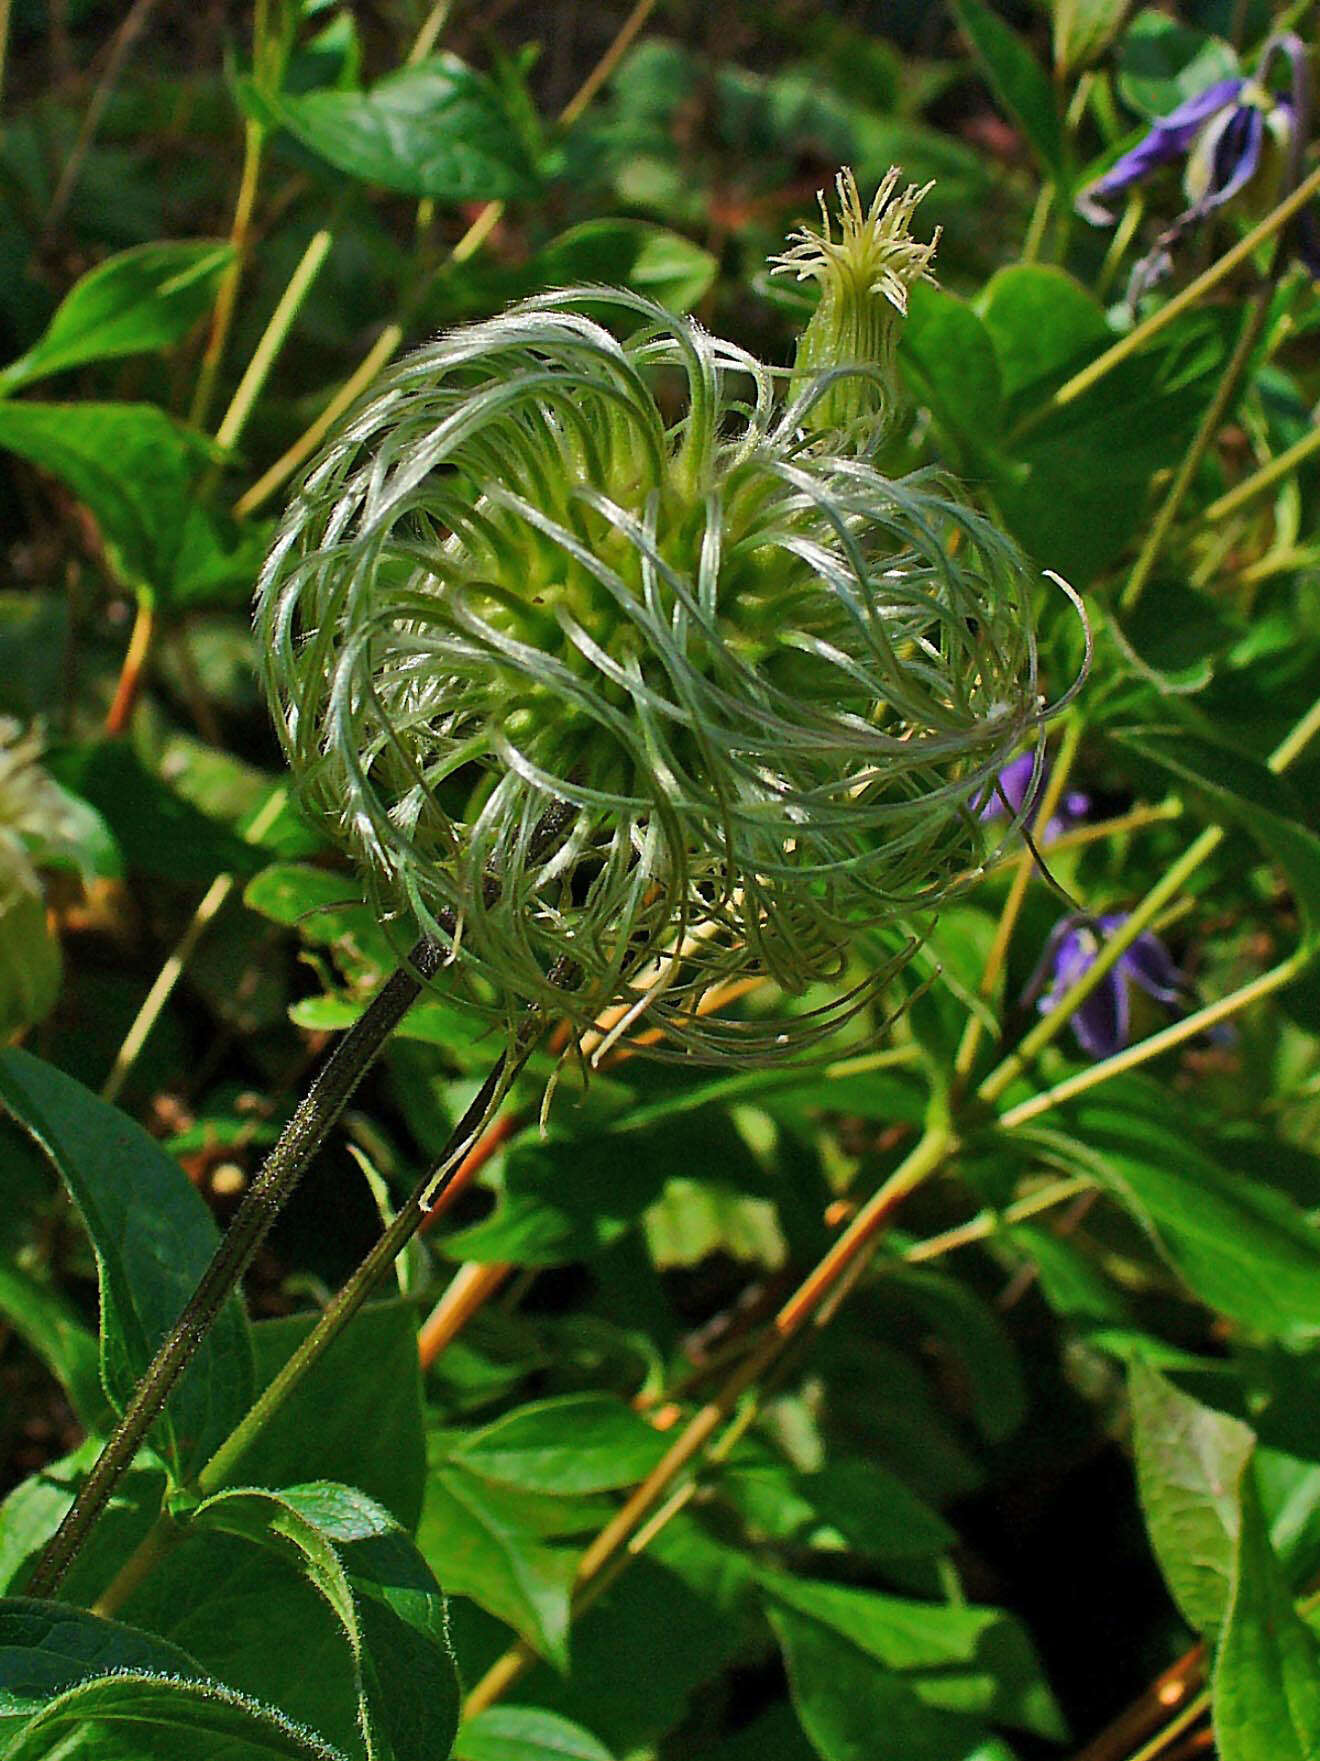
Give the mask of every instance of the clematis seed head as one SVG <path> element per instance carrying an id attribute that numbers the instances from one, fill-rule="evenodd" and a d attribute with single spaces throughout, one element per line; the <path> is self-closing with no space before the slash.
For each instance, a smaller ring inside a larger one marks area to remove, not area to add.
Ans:
<path id="1" fill-rule="evenodd" d="M 1017 548 L 929 471 L 892 481 L 856 452 L 850 412 L 837 444 L 802 418 L 842 391 L 831 356 L 819 374 L 801 359 L 786 401 L 775 372 L 741 349 L 631 292 L 585 287 L 548 294 L 429 342 L 390 370 L 328 443 L 288 508 L 260 579 L 256 623 L 269 700 L 302 802 L 354 859 L 381 917 L 404 948 L 420 930 L 444 944 L 453 983 L 511 1027 L 530 1003 L 569 1017 L 582 1034 L 604 1012 L 617 1033 L 641 1021 L 663 1030 L 659 1055 L 778 1057 L 831 1030 L 870 994 L 848 984 L 849 953 L 857 932 L 938 904 L 981 858 L 988 832 L 976 809 L 996 774 L 1041 722 L 1028 571 Z M 870 248 L 863 280 L 897 322 L 906 286 L 930 256 L 907 238 L 912 193 L 889 210 L 890 181 L 868 211 L 849 206 L 848 236 L 888 236 L 897 255 Z M 764 977 L 791 999 L 824 982 L 834 1001 L 735 1020 L 702 1005 L 716 987 Z"/>

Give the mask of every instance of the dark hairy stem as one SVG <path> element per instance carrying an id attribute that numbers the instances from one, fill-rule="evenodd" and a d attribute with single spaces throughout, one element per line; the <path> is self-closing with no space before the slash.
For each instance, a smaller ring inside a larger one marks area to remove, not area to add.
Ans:
<path id="1" fill-rule="evenodd" d="M 502 1052 L 427 1175 L 414 1188 L 371 1249 L 322 1312 L 316 1324 L 239 1423 L 203 1467 L 198 1478 L 199 1490 L 208 1495 L 226 1483 L 235 1465 L 277 1409 L 348 1324 L 420 1226 L 435 1198 L 457 1171 L 466 1154 L 539 1039 L 544 1022 L 539 1015 L 525 1023 L 511 1052 Z"/>
<path id="2" fill-rule="evenodd" d="M 53 1594 L 176 1384 L 365 1073 L 442 959 L 440 944 L 428 939 L 419 942 L 338 1044 L 308 1090 L 255 1179 L 197 1287 L 145 1373 L 73 1503 L 38 1562 L 25 1593 L 33 1597 Z"/>
<path id="3" fill-rule="evenodd" d="M 205 1498 L 229 1482 L 234 1469 L 274 1413 L 337 1338 L 430 1212 L 426 1209 L 460 1171 L 468 1154 L 541 1036 L 546 1017 L 530 1012 L 510 1045 L 499 1057 L 425 1178 L 416 1187 L 358 1267 L 322 1313 L 315 1326 L 200 1471 L 196 1488 Z M 188 1531 L 164 1510 L 94 1604 L 95 1612 L 113 1616 L 160 1560 Z"/>

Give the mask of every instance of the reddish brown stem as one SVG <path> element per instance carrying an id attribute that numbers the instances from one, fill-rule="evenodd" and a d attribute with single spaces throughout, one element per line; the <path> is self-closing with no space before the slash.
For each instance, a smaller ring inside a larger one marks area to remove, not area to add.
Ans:
<path id="1" fill-rule="evenodd" d="M 131 720 L 145 674 L 154 635 L 155 618 L 152 601 L 144 596 L 138 600 L 137 612 L 111 706 L 107 715 L 105 729 L 107 735 L 118 736 L 125 732 Z"/>

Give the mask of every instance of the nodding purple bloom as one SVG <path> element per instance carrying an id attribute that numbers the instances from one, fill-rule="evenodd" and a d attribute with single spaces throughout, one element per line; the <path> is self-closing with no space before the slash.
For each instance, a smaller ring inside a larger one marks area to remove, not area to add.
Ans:
<path id="1" fill-rule="evenodd" d="M 1042 763 L 1037 774 L 1036 753 L 1028 751 L 1011 760 L 998 774 L 996 781 L 980 799 L 978 818 L 984 822 L 1010 817 L 1018 818 L 1024 815 L 1029 825 L 1035 819 L 1035 802 L 1048 777 L 1048 764 Z M 1063 796 L 1054 813 L 1039 833 L 1040 842 L 1048 842 L 1074 825 L 1084 821 L 1090 809 L 1090 797 L 1079 791 L 1067 791 Z"/>
<path id="2" fill-rule="evenodd" d="M 1293 33 L 1281 33 L 1264 47 L 1256 80 L 1239 76 L 1223 79 L 1190 98 L 1155 123 L 1145 137 L 1077 197 L 1077 210 L 1094 225 L 1111 225 L 1116 217 L 1107 204 L 1170 162 L 1185 158 L 1184 189 L 1189 205 L 1160 237 L 1151 253 L 1136 268 L 1130 297 L 1133 301 L 1171 268 L 1170 249 L 1190 226 L 1229 202 L 1255 178 L 1271 144 L 1295 167 L 1299 165 L 1298 116 L 1306 114 L 1307 69 L 1304 46 Z M 1297 253 L 1313 276 L 1320 278 L 1320 230 L 1312 214 L 1303 215 L 1297 227 Z M 1276 96 L 1263 84 L 1268 64 L 1278 54 L 1290 64 L 1293 91 L 1291 97 Z"/>
<path id="3" fill-rule="evenodd" d="M 1149 931 L 1138 936 L 1072 1016 L 1071 1025 L 1080 1048 L 1090 1057 L 1098 1060 L 1112 1056 L 1128 1043 L 1130 1023 L 1130 986 L 1134 984 L 1161 1003 L 1173 1007 L 1187 1002 L 1192 989 L 1160 939 Z M 1054 927 L 1028 994 L 1034 994 L 1048 973 L 1051 983 L 1036 1005 L 1041 1013 L 1048 1013 L 1080 977 L 1088 971 L 1108 936 L 1125 924 L 1129 914 L 1121 913 L 1089 919 L 1070 913 Z"/>

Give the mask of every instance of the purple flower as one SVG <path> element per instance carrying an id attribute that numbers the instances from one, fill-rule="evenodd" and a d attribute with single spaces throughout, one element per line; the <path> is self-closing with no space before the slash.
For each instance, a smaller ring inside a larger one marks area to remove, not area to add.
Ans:
<path id="1" fill-rule="evenodd" d="M 1306 115 L 1306 58 L 1302 42 L 1292 33 L 1280 33 L 1264 46 L 1255 80 L 1239 76 L 1220 80 L 1157 120 L 1141 141 L 1118 159 L 1105 175 L 1078 194 L 1076 209 L 1094 225 L 1110 225 L 1116 216 L 1106 204 L 1179 157 L 1185 160 L 1184 188 L 1188 204 L 1134 272 L 1133 300 L 1170 269 L 1170 248 L 1190 226 L 1230 201 L 1257 176 L 1271 144 L 1296 167 L 1300 165 L 1295 138 L 1298 114 Z M 1297 252 L 1312 275 L 1320 278 L 1320 232 L 1313 215 L 1304 214 L 1296 230 Z M 1263 82 L 1275 55 L 1287 60 L 1292 74 L 1292 97 L 1277 97 Z"/>
<path id="2" fill-rule="evenodd" d="M 1191 995 L 1189 983 L 1157 936 L 1147 931 L 1137 937 L 1071 1017 L 1071 1026 L 1081 1049 L 1094 1060 L 1110 1057 L 1128 1043 L 1130 1023 L 1130 986 L 1134 984 L 1161 1003 L 1177 1007 Z M 1055 926 L 1028 994 L 1034 994 L 1048 973 L 1051 983 L 1036 1005 L 1041 1013 L 1048 1013 L 1081 976 L 1089 970 L 1107 937 L 1128 921 L 1126 912 L 1089 919 L 1070 913 Z"/>
<path id="3" fill-rule="evenodd" d="M 1034 820 L 1036 800 L 1048 777 L 1048 764 L 1042 761 L 1038 773 L 1036 753 L 1029 751 L 1018 756 L 1001 769 L 995 783 L 981 796 L 977 805 L 978 817 L 983 823 L 1009 817 L 1016 819 L 1025 818 L 1029 825 Z M 1048 842 L 1073 825 L 1084 821 L 1090 808 L 1090 797 L 1079 791 L 1067 791 L 1063 796 L 1055 812 L 1040 833 L 1040 842 Z"/>

